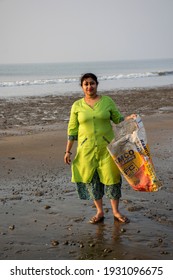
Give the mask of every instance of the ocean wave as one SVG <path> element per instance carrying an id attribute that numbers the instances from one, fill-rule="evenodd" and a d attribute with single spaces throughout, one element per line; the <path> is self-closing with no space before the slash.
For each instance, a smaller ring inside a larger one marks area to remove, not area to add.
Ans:
<path id="1" fill-rule="evenodd" d="M 31 86 L 48 85 L 52 85 L 70 83 L 79 83 L 79 79 L 74 77 L 75 78 L 68 78 L 48 79 L 39 79 L 28 81 L 30 80 L 11 81 L 4 81 L 0 82 L 0 87 L 10 87 L 27 86 Z M 111 80 L 115 80 L 132 79 L 136 79 L 149 78 L 162 76 L 173 75 L 173 71 L 160 71 L 156 72 L 152 72 L 136 73 L 122 74 L 108 75 L 98 76 L 98 80 L 102 81 Z"/>
<path id="2" fill-rule="evenodd" d="M 173 75 L 173 71 L 159 71 L 158 74 L 160 76 L 162 76 Z"/>
<path id="3" fill-rule="evenodd" d="M 0 82 L 0 87 L 10 87 L 25 86 L 42 85 L 50 85 L 62 83 L 71 83 L 79 81 L 77 80 L 79 79 L 71 78 L 62 78 L 60 79 L 46 79 L 36 80 L 28 81 L 30 80 L 13 81 L 8 81 Z"/>

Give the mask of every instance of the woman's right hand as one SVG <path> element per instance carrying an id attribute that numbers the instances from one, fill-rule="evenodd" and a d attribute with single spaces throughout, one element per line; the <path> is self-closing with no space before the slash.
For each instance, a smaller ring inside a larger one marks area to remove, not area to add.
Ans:
<path id="1" fill-rule="evenodd" d="M 70 166 L 71 161 L 71 157 L 70 159 L 71 153 L 67 152 L 65 152 L 64 160 L 65 164 L 69 164 Z"/>

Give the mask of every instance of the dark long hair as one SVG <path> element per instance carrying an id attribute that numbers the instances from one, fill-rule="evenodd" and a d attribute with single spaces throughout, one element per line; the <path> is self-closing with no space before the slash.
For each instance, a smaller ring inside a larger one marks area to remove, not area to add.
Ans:
<path id="1" fill-rule="evenodd" d="M 91 78 L 96 82 L 97 86 L 99 83 L 96 75 L 92 73 L 86 73 L 82 75 L 80 79 L 80 85 L 82 86 L 84 80 L 89 79 L 87 78 Z"/>

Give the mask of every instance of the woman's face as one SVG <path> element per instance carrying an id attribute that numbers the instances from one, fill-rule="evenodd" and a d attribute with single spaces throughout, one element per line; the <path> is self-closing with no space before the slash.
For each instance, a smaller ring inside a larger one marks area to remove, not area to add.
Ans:
<path id="1" fill-rule="evenodd" d="M 82 84 L 82 88 L 86 97 L 89 96 L 87 97 L 92 97 L 96 96 L 97 92 L 97 84 L 92 78 L 88 78 L 84 80 Z"/>

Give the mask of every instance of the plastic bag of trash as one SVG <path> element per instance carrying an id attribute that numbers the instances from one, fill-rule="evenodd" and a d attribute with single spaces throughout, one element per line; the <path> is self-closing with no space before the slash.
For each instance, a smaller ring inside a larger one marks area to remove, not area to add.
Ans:
<path id="1" fill-rule="evenodd" d="M 121 172 L 124 176 L 127 181 L 132 187 L 134 190 L 138 191 L 153 192 L 158 190 L 161 184 L 159 180 L 157 179 L 148 144 L 145 129 L 142 121 L 139 115 L 138 115 L 133 119 L 126 120 L 115 126 L 115 132 L 116 138 L 112 140 L 110 144 L 108 144 L 107 148 L 116 164 Z"/>

